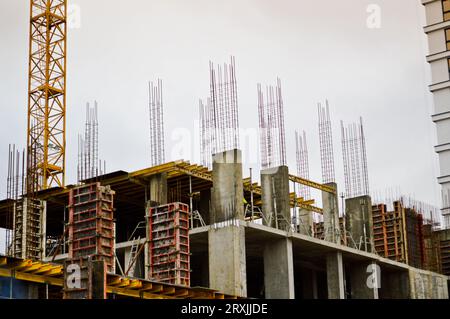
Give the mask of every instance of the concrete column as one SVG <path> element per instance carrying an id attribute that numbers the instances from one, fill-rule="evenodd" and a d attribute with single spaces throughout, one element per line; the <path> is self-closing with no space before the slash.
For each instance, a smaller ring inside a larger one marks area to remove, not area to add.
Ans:
<path id="1" fill-rule="evenodd" d="M 163 174 L 159 174 L 151 176 L 150 179 L 149 185 L 150 189 L 150 206 L 154 207 L 167 204 L 167 173 L 161 173 Z"/>
<path id="2" fill-rule="evenodd" d="M 247 297 L 246 266 L 245 235 L 245 228 L 241 227 L 238 221 L 240 219 L 244 219 L 244 211 L 241 151 L 237 149 L 213 155 L 213 188 L 211 192 L 211 224 L 215 224 L 208 232 L 209 270 L 209 279 L 210 287 L 227 294 Z"/>
<path id="3" fill-rule="evenodd" d="M 304 209 L 299 209 L 299 233 L 305 235 L 309 236 L 313 236 L 313 225 L 314 221 L 313 219 L 312 212 Z"/>
<path id="4" fill-rule="evenodd" d="M 345 299 L 344 276 L 344 270 L 342 254 L 341 252 L 335 252 L 333 253 L 329 253 L 326 257 L 327 278 L 328 294 L 328 299 Z"/>
<path id="5" fill-rule="evenodd" d="M 213 155 L 213 187 L 211 193 L 211 224 L 236 218 L 239 219 L 244 219 L 244 211 L 242 171 L 242 156 L 240 150 L 233 150 Z"/>
<path id="6" fill-rule="evenodd" d="M 353 246 L 353 242 L 358 246 L 354 248 L 369 252 L 372 252 L 374 248 L 373 222 L 372 213 L 372 205 L 370 196 L 361 196 L 354 198 L 346 199 L 346 229 L 353 240 L 349 240 L 349 245 Z"/>
<path id="7" fill-rule="evenodd" d="M 264 224 L 271 227 L 286 230 L 290 227 L 291 222 L 289 188 L 289 170 L 287 166 L 282 166 L 280 167 L 263 170 L 261 172 L 262 204 L 263 202 L 262 208 L 265 219 Z M 279 215 L 277 219 L 275 218 L 276 214 Z"/>
<path id="8" fill-rule="evenodd" d="M 292 241 L 288 238 L 280 240 L 271 241 L 264 245 L 264 272 L 265 294 L 265 299 L 294 299 L 295 295 L 293 258 Z"/>
<path id="9" fill-rule="evenodd" d="M 208 231 L 209 265 L 209 284 L 210 288 L 217 290 L 226 294 L 234 295 L 243 297 L 247 297 L 246 266 L 245 235 L 245 228 L 236 226 L 227 226 L 222 228 L 213 228 Z"/>
<path id="10" fill-rule="evenodd" d="M 379 299 L 378 289 L 380 281 L 380 274 L 378 270 L 378 266 L 374 263 L 355 263 L 350 266 L 347 270 L 349 274 L 350 278 L 351 296 L 352 299 Z"/>
<path id="11" fill-rule="evenodd" d="M 145 217 L 148 213 L 151 207 L 157 207 L 168 203 L 167 190 L 167 173 L 163 173 L 151 176 L 149 182 L 149 195 L 150 197 L 146 204 Z M 145 278 L 149 279 L 149 270 L 150 266 L 149 255 L 149 240 L 148 238 L 144 245 L 144 250 Z M 150 226 L 147 224 L 146 229 Z"/>
<path id="12" fill-rule="evenodd" d="M 327 192 L 322 191 L 323 209 L 324 226 L 325 236 L 325 240 L 330 242 L 339 243 L 341 242 L 340 238 L 339 211 L 337 185 L 336 183 L 329 183 L 325 185 L 331 187 L 332 187 L 336 190 L 336 194 L 332 194 Z"/>

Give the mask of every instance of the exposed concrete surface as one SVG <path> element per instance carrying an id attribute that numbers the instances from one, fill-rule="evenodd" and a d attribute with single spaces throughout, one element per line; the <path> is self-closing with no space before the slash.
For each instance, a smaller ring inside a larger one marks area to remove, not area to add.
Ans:
<path id="1" fill-rule="evenodd" d="M 339 216 L 339 212 L 337 185 L 336 183 L 329 183 L 325 185 L 336 189 L 336 194 L 333 194 L 323 191 L 322 190 L 323 209 L 324 227 L 325 237 L 324 235 L 325 240 L 331 242 L 336 243 L 340 243 L 340 235 Z"/>
<path id="2" fill-rule="evenodd" d="M 357 246 L 356 248 L 369 252 L 373 252 L 374 246 L 373 224 L 372 213 L 372 204 L 370 196 L 362 196 L 354 198 L 346 199 L 345 211 L 346 209 L 345 221 L 346 229 L 353 240 L 353 241 L 349 240 L 349 244 L 354 242 Z"/>
<path id="3" fill-rule="evenodd" d="M 289 184 L 289 170 L 287 166 L 282 166 L 280 167 L 267 169 L 261 171 L 262 202 L 263 202 L 262 210 L 265 217 L 266 221 L 263 221 L 265 225 L 276 228 L 286 230 L 290 227 L 291 219 L 290 211 Z"/>
<path id="4" fill-rule="evenodd" d="M 211 191 L 211 223 L 216 223 L 235 218 L 244 219 L 244 211 L 242 171 L 242 155 L 240 150 L 233 150 L 213 155 L 213 187 Z"/>
<path id="5" fill-rule="evenodd" d="M 294 299 L 295 295 L 294 278 L 292 242 L 290 238 L 267 242 L 264 247 L 264 271 L 265 297 L 268 299 Z"/>
<path id="6" fill-rule="evenodd" d="M 150 192 L 150 206 L 154 206 L 153 207 L 167 204 L 167 176 L 166 172 L 161 174 L 155 175 L 150 178 L 150 184 L 149 182 Z"/>
<path id="7" fill-rule="evenodd" d="M 209 276 L 210 288 L 220 291 L 226 294 L 235 295 L 245 297 L 247 296 L 246 269 L 245 231 L 244 227 L 228 226 L 220 228 L 214 229 L 209 229 L 208 234 L 209 266 Z"/>
<path id="8" fill-rule="evenodd" d="M 313 224 L 314 222 L 312 212 L 309 211 L 304 209 L 300 209 L 299 212 L 299 230 L 300 234 L 311 236 L 313 236 Z"/>
<path id="9" fill-rule="evenodd" d="M 337 252 L 335 253 L 331 253 L 327 254 L 326 259 L 327 278 L 328 292 L 328 299 L 345 299 L 344 282 L 344 275 L 343 258 L 341 252 Z"/>
<path id="10" fill-rule="evenodd" d="M 410 299 L 449 299 L 448 285 L 447 283 L 448 277 L 443 275 L 438 274 L 413 268 L 409 269 L 410 289 Z"/>

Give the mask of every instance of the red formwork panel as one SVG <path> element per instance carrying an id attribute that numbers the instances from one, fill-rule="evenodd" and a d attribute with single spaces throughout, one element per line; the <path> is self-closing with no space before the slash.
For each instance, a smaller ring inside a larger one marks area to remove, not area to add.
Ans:
<path id="1" fill-rule="evenodd" d="M 115 243 L 115 233 L 113 215 L 113 204 L 114 192 L 108 187 L 101 186 L 100 183 L 92 183 L 92 184 L 80 186 L 71 190 L 69 198 L 69 259 L 77 259 L 91 256 L 96 260 L 104 260 L 107 266 L 107 272 L 115 272 L 115 261 L 114 257 Z"/>
<path id="2" fill-rule="evenodd" d="M 149 243 L 150 278 L 161 282 L 186 286 L 190 286 L 190 258 L 189 235 L 189 206 L 182 203 L 171 203 L 171 204 L 150 208 L 147 217 L 147 227 Z"/>

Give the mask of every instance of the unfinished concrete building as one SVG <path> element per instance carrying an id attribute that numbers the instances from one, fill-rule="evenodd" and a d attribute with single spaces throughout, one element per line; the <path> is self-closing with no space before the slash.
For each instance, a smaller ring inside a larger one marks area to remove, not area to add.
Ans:
<path id="1" fill-rule="evenodd" d="M 290 183 L 307 183 L 302 179 L 290 174 L 287 166 L 261 172 L 262 185 L 252 184 L 243 176 L 240 150 L 233 150 L 213 155 L 213 170 L 181 161 L 173 162 L 135 172 L 117 171 L 76 185 L 39 192 L 37 196 L 43 204 L 44 227 L 37 233 L 47 245 L 42 250 L 43 258 L 19 258 L 14 254 L 0 258 L 1 292 L 6 298 L 10 292 L 9 284 L 14 297 L 85 298 L 228 298 L 233 297 L 280 298 L 448 298 L 448 276 L 428 270 L 421 264 L 413 264 L 386 251 L 377 249 L 380 241 L 376 230 L 379 225 L 380 214 L 367 198 L 348 199 L 344 232 L 339 225 L 337 196 L 329 186 L 309 184 L 324 189 L 323 209 L 314 208 L 322 212 L 329 235 L 316 239 L 314 234 L 303 234 L 289 223 L 293 209 L 313 209 L 290 195 Z M 80 282 L 81 288 L 73 289 L 70 285 L 74 269 L 91 275 L 90 287 Z M 253 201 L 263 215 L 252 214 L 245 203 Z M 0 203 L 3 214 L 7 212 L 8 200 Z M 355 246 L 355 238 L 368 237 Z M 448 238 L 443 241 L 439 240 L 439 245 L 448 245 Z M 342 235 L 352 239 L 345 242 L 341 240 Z M 364 235 L 364 227 L 370 231 Z M 155 230 L 158 238 L 152 237 Z M 448 261 L 444 267 L 448 270 Z"/>
<path id="2" fill-rule="evenodd" d="M 214 299 L 262 298 L 283 299 L 449 299 L 449 232 L 422 222 L 421 213 L 397 203 L 393 212 L 373 203 L 368 193 L 368 175 L 362 123 L 346 130 L 342 126 L 346 184 L 345 212 L 339 213 L 338 185 L 335 179 L 334 155 L 329 103 L 318 108 L 321 151 L 322 184 L 308 179 L 306 138 L 299 144 L 300 176 L 293 175 L 287 164 L 281 79 L 275 87 L 267 87 L 265 98 L 259 85 L 259 102 L 261 138 L 263 164 L 259 184 L 244 176 L 241 151 L 239 147 L 237 86 L 234 57 L 230 64 L 216 69 L 210 64 L 210 97 L 206 105 L 201 104 L 202 166 L 183 161 L 165 162 L 164 149 L 162 82 L 150 87 L 151 167 L 135 172 L 118 171 L 107 173 L 97 167 L 98 147 L 96 114 L 88 119 L 84 145 L 80 144 L 78 184 L 69 186 L 65 182 L 66 51 L 67 0 L 31 2 L 30 73 L 27 155 L 9 151 L 7 198 L 0 202 L 0 228 L 7 229 L 6 254 L 0 257 L 0 298 L 93 299 L 209 298 Z M 318 205 L 306 189 L 313 188 L 322 192 L 322 203 Z M 445 115 L 439 115 L 435 120 L 445 122 Z"/>

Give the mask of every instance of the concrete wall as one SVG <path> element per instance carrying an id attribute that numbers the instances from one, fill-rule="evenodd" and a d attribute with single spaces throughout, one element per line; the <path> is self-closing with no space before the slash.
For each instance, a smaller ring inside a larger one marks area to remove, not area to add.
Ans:
<path id="1" fill-rule="evenodd" d="M 340 252 L 335 252 L 333 253 L 329 253 L 326 257 L 327 282 L 328 290 L 328 299 L 345 299 L 344 276 L 344 269 L 342 253 Z"/>
<path id="2" fill-rule="evenodd" d="M 244 212 L 242 168 L 242 156 L 240 150 L 233 150 L 213 155 L 213 187 L 211 193 L 211 223 L 220 222 L 235 218 L 244 219 Z"/>
<path id="3" fill-rule="evenodd" d="M 286 230 L 290 227 L 291 220 L 290 209 L 289 184 L 289 169 L 285 165 L 280 167 L 263 170 L 261 172 L 262 199 L 263 204 L 262 208 L 265 219 L 264 224 L 271 227 Z M 278 215 L 277 219 L 274 218 Z"/>
<path id="4" fill-rule="evenodd" d="M 150 206 L 154 207 L 167 204 L 167 175 L 166 173 L 162 173 L 157 175 L 151 176 L 149 185 L 150 191 Z"/>
<path id="5" fill-rule="evenodd" d="M 247 296 L 246 269 L 245 231 L 244 227 L 232 226 L 228 226 L 220 228 L 208 230 L 209 270 L 209 287 L 217 290 L 226 294 L 235 295 L 245 297 Z"/>
<path id="6" fill-rule="evenodd" d="M 313 226 L 314 222 L 312 212 L 304 209 L 299 209 L 299 233 L 304 235 L 313 236 Z"/>
<path id="7" fill-rule="evenodd" d="M 410 299 L 449 299 L 448 285 L 447 281 L 448 277 L 434 273 L 429 272 L 411 268 L 409 272 L 410 288 Z"/>
<path id="8" fill-rule="evenodd" d="M 348 245 L 352 246 L 356 244 L 355 248 L 369 252 L 372 252 L 374 247 L 373 223 L 372 212 L 372 204 L 370 196 L 362 196 L 354 198 L 346 199 L 346 209 L 345 221 L 346 229 L 353 240 L 348 240 Z"/>
<path id="9" fill-rule="evenodd" d="M 336 243 L 340 243 L 340 235 L 339 216 L 339 212 L 337 185 L 336 183 L 330 183 L 326 186 L 332 187 L 336 190 L 336 194 L 332 194 L 327 192 L 322 191 L 323 209 L 324 226 L 325 236 L 325 240 Z"/>
<path id="10" fill-rule="evenodd" d="M 294 299 L 295 295 L 294 280 L 294 267 L 293 260 L 292 241 L 286 238 L 266 243 L 264 249 L 264 271 L 265 297 L 268 299 Z"/>

